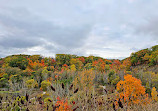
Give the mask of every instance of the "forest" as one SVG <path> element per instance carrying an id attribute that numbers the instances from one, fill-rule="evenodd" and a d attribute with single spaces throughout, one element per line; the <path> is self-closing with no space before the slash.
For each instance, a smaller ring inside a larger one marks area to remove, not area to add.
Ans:
<path id="1" fill-rule="evenodd" d="M 87 57 L 68 54 L 56 54 L 55 58 L 48 57 L 44 57 L 40 55 L 11 55 L 0 59 L 0 110 L 3 111 L 157 111 L 158 107 L 158 45 L 132 53 L 131 56 L 126 58 L 122 60 L 114 59 L 107 59 L 100 57 L 93 56 L 91 55 Z"/>

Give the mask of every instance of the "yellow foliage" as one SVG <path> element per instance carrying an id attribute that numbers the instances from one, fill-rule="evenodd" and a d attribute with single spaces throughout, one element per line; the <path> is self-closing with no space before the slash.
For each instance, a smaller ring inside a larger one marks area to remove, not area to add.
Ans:
<path id="1" fill-rule="evenodd" d="M 76 67 L 73 63 L 70 67 L 71 69 L 71 71 L 76 71 Z"/>
<path id="2" fill-rule="evenodd" d="M 158 92 L 157 92 L 155 87 L 153 87 L 152 90 L 151 94 L 152 98 L 152 100 L 157 101 L 158 101 L 158 95 L 157 97 Z"/>
<path id="3" fill-rule="evenodd" d="M 3 74 L 5 73 L 0 73 L 0 77 L 3 77 Z"/>
<path id="4" fill-rule="evenodd" d="M 78 73 L 77 77 L 75 78 L 73 82 L 75 86 L 78 86 L 76 87 L 80 86 L 80 88 L 82 88 L 84 90 L 88 90 L 92 89 L 93 84 L 93 80 L 95 76 L 95 75 L 92 69 L 88 70 L 84 70 Z"/>
<path id="5" fill-rule="evenodd" d="M 77 59 L 72 58 L 70 61 L 71 66 L 72 64 L 76 64 L 77 63 Z"/>
<path id="6" fill-rule="evenodd" d="M 38 86 L 37 82 L 33 79 L 29 79 L 31 80 L 27 80 L 26 83 L 27 87 L 29 88 L 33 88 Z"/>

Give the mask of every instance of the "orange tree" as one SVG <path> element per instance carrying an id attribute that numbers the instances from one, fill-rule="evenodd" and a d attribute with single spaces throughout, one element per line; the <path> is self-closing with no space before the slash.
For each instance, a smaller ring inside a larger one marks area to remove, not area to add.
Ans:
<path id="1" fill-rule="evenodd" d="M 121 79 L 117 84 L 117 89 L 119 98 L 123 99 L 125 103 L 129 103 L 129 104 L 133 103 L 135 104 L 142 103 L 147 104 L 145 103 L 149 102 L 148 96 L 145 91 L 145 89 L 141 84 L 141 80 L 138 79 L 134 77 L 131 77 L 133 76 L 128 74 L 124 76 L 124 80 L 122 81 Z"/>

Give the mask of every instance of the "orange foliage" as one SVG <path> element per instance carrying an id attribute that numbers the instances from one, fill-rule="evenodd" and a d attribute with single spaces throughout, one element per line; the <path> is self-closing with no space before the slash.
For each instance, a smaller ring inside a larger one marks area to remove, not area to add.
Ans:
<path id="1" fill-rule="evenodd" d="M 133 76 L 128 74 L 124 76 L 124 81 L 120 80 L 117 85 L 117 91 L 119 92 L 118 96 L 120 97 L 118 98 L 123 98 L 125 102 L 131 103 L 131 102 L 135 104 L 142 103 L 147 104 L 145 103 L 149 102 L 148 96 L 145 91 L 145 88 L 141 85 L 141 81 L 138 79 L 134 77 L 131 77 Z"/>
<path id="2" fill-rule="evenodd" d="M 118 60 L 114 60 L 112 64 L 111 68 L 117 72 L 120 70 L 121 62 Z"/>
<path id="3" fill-rule="evenodd" d="M 68 65 L 66 64 L 65 63 L 62 67 L 63 72 L 64 70 L 68 70 Z"/>
<path id="4" fill-rule="evenodd" d="M 101 59 L 97 60 L 99 61 L 94 61 L 92 62 L 92 66 L 98 68 L 96 69 L 102 72 L 106 71 L 105 70 L 105 67 L 106 63 Z"/>
<path id="5" fill-rule="evenodd" d="M 125 59 L 122 64 L 122 65 L 125 70 L 129 70 L 131 65 L 131 62 L 129 58 L 127 59 Z"/>
<path id="6" fill-rule="evenodd" d="M 61 99 L 58 97 L 57 96 L 57 101 L 55 105 L 60 107 L 55 110 L 59 111 L 73 111 L 71 109 L 71 105 L 69 105 L 67 100 Z"/>
<path id="7" fill-rule="evenodd" d="M 44 67 L 45 64 L 43 59 L 42 58 L 41 63 Z"/>
<path id="8" fill-rule="evenodd" d="M 113 69 L 115 69 L 113 67 L 114 65 L 113 64 L 109 64 L 110 68 Z"/>
<path id="9" fill-rule="evenodd" d="M 58 75 L 55 75 L 55 78 L 58 78 Z"/>
<path id="10" fill-rule="evenodd" d="M 123 62 L 123 65 L 126 66 L 130 66 L 131 64 L 131 62 L 129 58 L 127 60 L 126 58 Z"/>
<path id="11" fill-rule="evenodd" d="M 32 60 L 28 59 L 29 60 L 28 64 L 28 68 L 32 70 L 36 70 L 36 69 L 44 67 L 45 65 L 43 60 L 41 60 L 41 64 L 38 60 L 34 62 Z"/>
<path id="12" fill-rule="evenodd" d="M 121 63 L 119 60 L 114 60 L 113 64 L 118 65 L 118 66 L 122 64 Z"/>
<path id="13" fill-rule="evenodd" d="M 66 64 L 64 64 L 63 67 L 68 68 L 68 65 Z"/>
<path id="14" fill-rule="evenodd" d="M 97 61 L 93 61 L 92 63 L 92 67 L 93 65 L 94 67 L 99 63 Z"/>

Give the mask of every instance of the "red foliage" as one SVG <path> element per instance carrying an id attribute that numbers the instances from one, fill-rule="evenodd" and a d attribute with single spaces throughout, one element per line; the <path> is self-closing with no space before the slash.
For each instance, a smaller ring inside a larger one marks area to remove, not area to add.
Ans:
<path id="1" fill-rule="evenodd" d="M 97 61 L 93 61 L 92 63 L 92 67 L 93 65 L 94 67 L 99 63 Z"/>
<path id="2" fill-rule="evenodd" d="M 80 57 L 79 60 L 83 63 L 85 63 L 85 59 L 82 57 Z"/>

